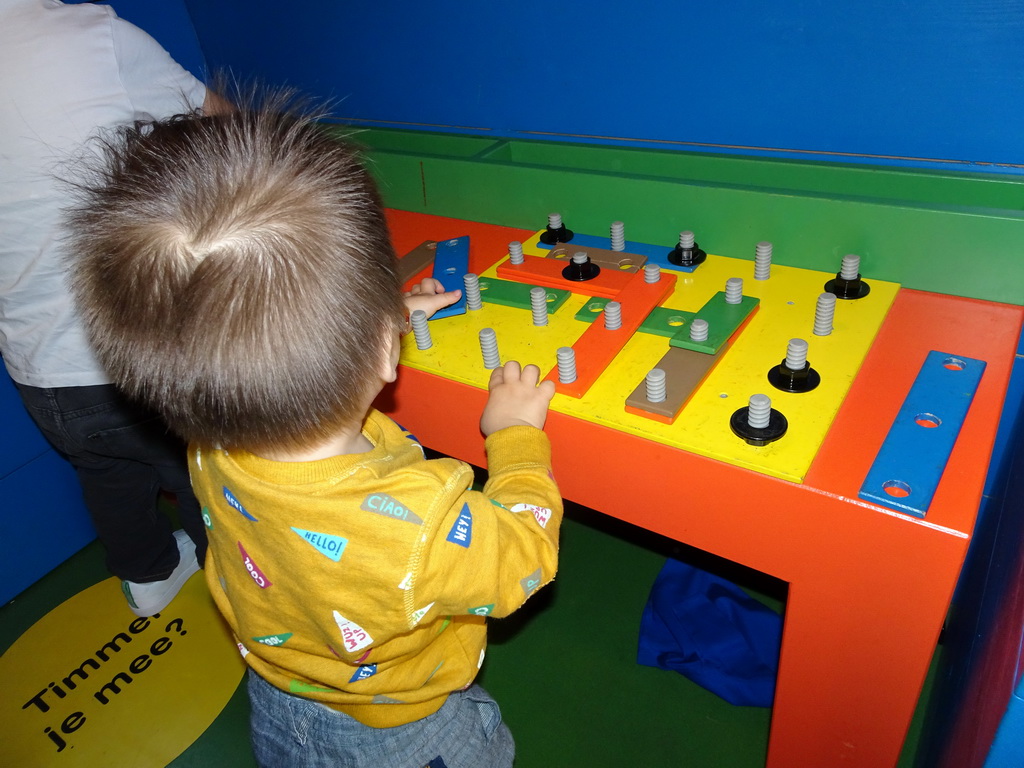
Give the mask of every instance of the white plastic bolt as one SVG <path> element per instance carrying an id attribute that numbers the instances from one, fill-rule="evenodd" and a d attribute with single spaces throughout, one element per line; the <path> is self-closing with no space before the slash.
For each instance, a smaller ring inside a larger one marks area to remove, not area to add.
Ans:
<path id="1" fill-rule="evenodd" d="M 610 234 L 611 250 L 621 252 L 625 250 L 624 222 L 620 221 L 615 221 L 611 223 Z"/>
<path id="2" fill-rule="evenodd" d="M 662 402 L 666 399 L 666 373 L 663 369 L 655 368 L 650 371 L 645 378 L 647 399 L 651 403 Z"/>
<path id="3" fill-rule="evenodd" d="M 552 229 L 558 229 L 563 226 L 561 217 L 560 213 L 550 213 L 548 216 L 548 227 Z"/>
<path id="4" fill-rule="evenodd" d="M 819 295 L 816 303 L 813 334 L 819 336 L 825 336 L 830 335 L 833 329 L 833 322 L 837 299 L 836 294 L 825 292 Z"/>
<path id="5" fill-rule="evenodd" d="M 840 277 L 845 280 L 855 280 L 859 274 L 859 269 L 860 257 L 857 255 L 850 254 L 843 257 L 840 273 Z"/>
<path id="6" fill-rule="evenodd" d="M 485 369 L 492 369 L 500 367 L 500 358 L 497 345 L 496 334 L 493 328 L 484 328 L 479 333 L 479 338 L 483 359 Z"/>
<path id="7" fill-rule="evenodd" d="M 800 371 L 806 366 L 808 347 L 808 342 L 802 339 L 795 338 L 789 340 L 787 347 L 785 366 L 791 371 Z"/>
<path id="8" fill-rule="evenodd" d="M 530 291 L 530 296 L 532 317 L 534 326 L 546 326 L 548 323 L 547 298 L 547 290 L 542 287 L 533 287 Z"/>
<path id="9" fill-rule="evenodd" d="M 432 340 L 425 312 L 422 310 L 416 310 L 411 313 L 410 320 L 416 343 L 417 349 L 421 350 L 425 350 L 432 347 Z"/>
<path id="10" fill-rule="evenodd" d="M 603 313 L 606 330 L 616 330 L 620 329 L 622 324 L 621 311 L 621 304 L 616 301 L 609 301 L 605 306 Z"/>
<path id="11" fill-rule="evenodd" d="M 770 421 L 771 407 L 771 400 L 767 395 L 761 394 L 755 394 L 750 397 L 748 405 L 748 424 L 751 428 L 762 429 L 768 427 Z"/>
<path id="12" fill-rule="evenodd" d="M 651 284 L 660 282 L 661 274 L 661 269 L 659 264 L 644 264 L 644 279 L 645 283 Z"/>
<path id="13" fill-rule="evenodd" d="M 466 273 L 463 277 L 464 289 L 464 293 L 466 300 L 466 305 L 469 310 L 478 310 L 482 308 L 482 301 L 478 275 L 471 273 Z"/>
<path id="14" fill-rule="evenodd" d="M 524 264 L 524 259 L 523 246 L 520 241 L 510 241 L 509 246 L 510 264 Z"/>
<path id="15" fill-rule="evenodd" d="M 730 278 L 726 280 L 725 295 L 725 302 L 731 304 L 741 304 L 743 296 L 743 282 L 742 278 Z"/>
<path id="16" fill-rule="evenodd" d="M 773 247 L 772 243 L 767 241 L 762 241 L 756 245 L 755 252 L 755 261 L 754 276 L 755 280 L 766 280 L 770 278 Z"/>
<path id="17" fill-rule="evenodd" d="M 570 347 L 559 347 L 556 352 L 558 374 L 560 383 L 567 384 L 576 381 L 577 377 L 576 363 L 574 350 Z"/>
<path id="18" fill-rule="evenodd" d="M 695 234 L 691 231 L 681 231 L 679 237 L 679 247 L 685 249 L 693 249 L 695 242 Z"/>
<path id="19" fill-rule="evenodd" d="M 690 340 L 696 342 L 708 341 L 709 331 L 709 325 L 707 321 L 700 318 L 698 318 L 693 320 L 690 326 Z"/>

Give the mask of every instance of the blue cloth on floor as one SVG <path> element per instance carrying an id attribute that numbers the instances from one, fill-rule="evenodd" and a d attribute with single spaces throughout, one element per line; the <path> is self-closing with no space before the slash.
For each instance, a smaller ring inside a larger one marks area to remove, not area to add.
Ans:
<path id="1" fill-rule="evenodd" d="M 730 582 L 677 560 L 668 559 L 655 581 L 642 616 L 637 660 L 639 664 L 676 671 L 734 705 L 768 707 L 772 704 L 781 642 L 782 618 Z"/>

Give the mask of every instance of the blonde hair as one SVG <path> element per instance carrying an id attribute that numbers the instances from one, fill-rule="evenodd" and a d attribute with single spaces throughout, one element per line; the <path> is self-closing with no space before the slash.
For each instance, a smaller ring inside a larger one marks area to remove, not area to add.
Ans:
<path id="1" fill-rule="evenodd" d="M 113 378 L 127 393 L 155 407 L 174 430 L 189 440 L 249 448 L 295 449 L 323 441 L 341 424 L 360 417 L 359 404 L 378 378 L 387 339 L 404 321 L 395 257 L 376 188 L 352 147 L 327 134 L 313 116 L 280 111 L 272 105 L 203 117 L 193 115 L 128 128 L 104 144 L 104 159 L 93 182 L 81 186 L 81 198 L 70 214 L 73 245 L 72 286 L 96 351 Z"/>

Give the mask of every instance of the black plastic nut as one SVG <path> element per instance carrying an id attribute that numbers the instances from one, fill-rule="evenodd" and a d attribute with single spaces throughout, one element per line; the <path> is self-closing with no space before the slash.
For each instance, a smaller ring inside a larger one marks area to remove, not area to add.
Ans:
<path id="1" fill-rule="evenodd" d="M 677 244 L 674 249 L 670 251 L 667 257 L 669 262 L 677 266 L 683 266 L 685 267 L 696 266 L 702 263 L 706 260 L 707 255 L 705 251 L 701 250 L 695 241 L 692 248 L 684 248 Z"/>
<path id="2" fill-rule="evenodd" d="M 784 436 L 788 428 L 788 422 L 784 415 L 775 409 L 771 409 L 768 426 L 764 428 L 755 428 L 750 426 L 748 420 L 749 406 L 744 406 L 733 413 L 730 419 L 730 427 L 734 433 L 751 445 L 760 447 L 777 440 Z"/>
<path id="3" fill-rule="evenodd" d="M 837 298 L 851 300 L 859 299 L 867 296 L 870 291 L 870 287 L 867 283 L 862 281 L 860 273 L 853 279 L 846 279 L 841 276 L 841 272 L 838 272 L 835 279 L 828 280 L 823 288 L 826 292 L 834 294 Z"/>
<path id="4" fill-rule="evenodd" d="M 767 375 L 768 380 L 775 388 L 786 392 L 795 393 L 807 392 L 816 388 L 820 383 L 820 376 L 806 361 L 803 368 L 795 371 L 788 368 L 784 359 L 781 364 L 771 369 Z"/>
<path id="5" fill-rule="evenodd" d="M 556 229 L 548 226 L 544 232 L 540 234 L 539 238 L 540 242 L 549 245 L 553 245 L 560 242 L 567 243 L 571 241 L 574 235 L 574 232 L 566 228 L 564 224 Z"/>
<path id="6" fill-rule="evenodd" d="M 562 270 L 562 275 L 565 279 L 580 282 L 590 280 L 596 277 L 600 272 L 600 267 L 588 258 L 585 262 L 579 263 L 572 261 Z"/>

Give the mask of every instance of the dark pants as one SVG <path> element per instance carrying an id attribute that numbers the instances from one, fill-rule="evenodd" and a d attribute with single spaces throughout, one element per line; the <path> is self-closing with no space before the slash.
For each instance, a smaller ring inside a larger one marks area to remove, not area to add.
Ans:
<path id="1" fill-rule="evenodd" d="M 168 518 L 156 509 L 161 489 L 177 496 L 180 523 L 195 543 L 200 565 L 206 552 L 206 535 L 197 500 L 191 490 L 184 443 L 171 434 L 157 415 L 127 400 L 113 385 L 53 388 L 40 388 L 17 385 L 28 412 L 52 446 L 74 466 L 82 488 L 84 500 L 107 554 L 107 569 L 118 578 L 143 583 L 166 579 L 180 560 Z"/>

